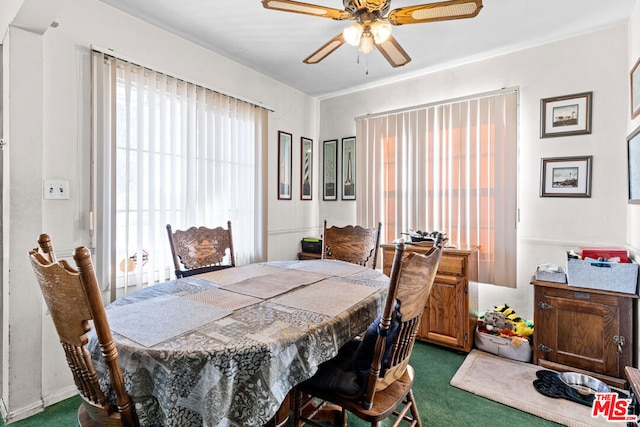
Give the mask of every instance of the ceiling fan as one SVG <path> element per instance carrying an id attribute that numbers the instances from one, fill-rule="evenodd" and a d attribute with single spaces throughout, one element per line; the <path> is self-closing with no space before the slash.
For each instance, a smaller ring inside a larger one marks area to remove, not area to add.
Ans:
<path id="1" fill-rule="evenodd" d="M 393 67 L 403 66 L 409 62 L 411 58 L 391 34 L 392 26 L 467 18 L 475 17 L 483 7 L 482 0 L 452 0 L 398 8 L 394 9 L 389 12 L 391 0 L 343 0 L 344 10 L 289 0 L 262 0 L 263 6 L 268 9 L 297 13 L 339 20 L 356 20 L 355 24 L 346 28 L 342 32 L 302 61 L 308 64 L 316 64 L 322 60 L 346 42 L 354 46 L 358 46 L 358 50 L 366 54 L 371 51 L 373 47 L 377 48 Z"/>

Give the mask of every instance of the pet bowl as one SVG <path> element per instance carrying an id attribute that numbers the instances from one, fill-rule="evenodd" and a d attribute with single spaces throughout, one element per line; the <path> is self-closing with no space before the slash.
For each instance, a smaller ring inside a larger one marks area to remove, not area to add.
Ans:
<path id="1" fill-rule="evenodd" d="M 605 383 L 597 379 L 587 375 L 574 372 L 564 372 L 559 374 L 559 377 L 562 382 L 573 390 L 577 395 L 577 397 L 586 398 L 593 398 L 596 393 L 607 393 L 611 392 L 610 387 Z"/>

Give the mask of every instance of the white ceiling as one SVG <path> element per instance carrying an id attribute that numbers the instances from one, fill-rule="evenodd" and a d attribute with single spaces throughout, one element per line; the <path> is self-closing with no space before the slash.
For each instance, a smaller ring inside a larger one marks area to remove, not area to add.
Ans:
<path id="1" fill-rule="evenodd" d="M 369 87 L 520 49 L 542 44 L 603 28 L 626 23 L 637 0 L 484 0 L 484 7 L 476 18 L 399 26 L 393 27 L 393 34 L 413 60 L 403 67 L 392 68 L 376 49 L 358 60 L 357 48 L 345 44 L 317 65 L 307 65 L 301 61 L 353 22 L 339 21 L 318 17 L 264 9 L 260 0 L 100 0 L 103 2 L 191 41 L 312 96 L 321 98 L 362 88 Z M 391 9 L 433 2 L 430 0 L 391 0 Z M 343 9 L 342 0 L 310 0 L 305 2 Z"/>

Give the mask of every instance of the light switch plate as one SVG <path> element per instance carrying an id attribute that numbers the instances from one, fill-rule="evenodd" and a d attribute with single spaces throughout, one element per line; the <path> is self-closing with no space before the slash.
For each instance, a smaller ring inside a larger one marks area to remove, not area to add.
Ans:
<path id="1" fill-rule="evenodd" d="M 44 180 L 43 193 L 44 199 L 63 200 L 69 199 L 69 181 L 63 180 Z"/>

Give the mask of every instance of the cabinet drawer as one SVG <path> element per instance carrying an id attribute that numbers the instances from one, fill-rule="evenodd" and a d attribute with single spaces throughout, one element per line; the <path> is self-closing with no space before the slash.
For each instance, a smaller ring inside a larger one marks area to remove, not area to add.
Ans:
<path id="1" fill-rule="evenodd" d="M 454 286 L 461 282 L 462 279 L 458 276 L 450 275 L 446 275 L 440 274 L 439 270 L 435 277 L 434 282 L 434 283 L 438 282 L 437 283 L 449 285 L 454 285 Z"/>
<path id="2" fill-rule="evenodd" d="M 438 274 L 445 275 L 465 276 L 466 274 L 465 269 L 466 261 L 465 257 L 446 254 L 443 254 L 440 260 L 438 270 Z M 383 273 L 389 275 L 393 262 L 394 252 L 385 251 L 383 254 Z M 411 251 L 406 251 L 404 256 L 408 256 Z"/>
<path id="3" fill-rule="evenodd" d="M 450 275 L 465 276 L 465 258 L 457 256 L 452 256 L 443 254 L 441 257 L 438 268 L 438 274 L 445 275 Z"/>

